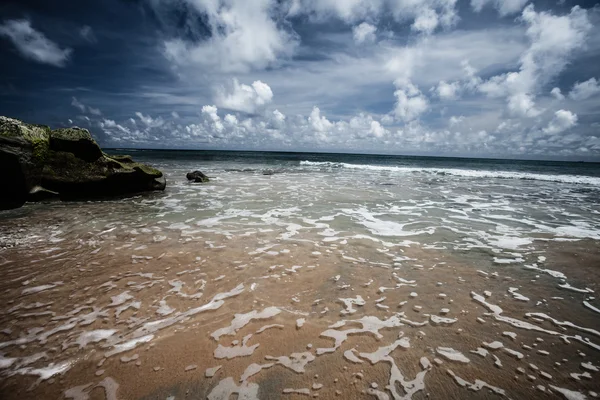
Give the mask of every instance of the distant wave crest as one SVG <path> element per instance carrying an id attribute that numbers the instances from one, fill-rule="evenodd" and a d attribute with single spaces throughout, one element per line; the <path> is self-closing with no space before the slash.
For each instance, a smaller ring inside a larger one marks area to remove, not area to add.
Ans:
<path id="1" fill-rule="evenodd" d="M 426 173 L 440 175 L 445 175 L 461 177 L 480 178 L 514 179 L 543 181 L 575 184 L 600 185 L 600 178 L 580 175 L 548 174 L 542 174 L 512 171 L 500 171 L 478 170 L 451 168 L 440 168 L 389 166 L 359 164 L 355 164 L 336 162 L 323 162 L 301 161 L 299 165 L 306 166 L 310 166 L 322 168 L 339 168 L 365 170 L 380 171 L 388 171 L 402 173 Z"/>

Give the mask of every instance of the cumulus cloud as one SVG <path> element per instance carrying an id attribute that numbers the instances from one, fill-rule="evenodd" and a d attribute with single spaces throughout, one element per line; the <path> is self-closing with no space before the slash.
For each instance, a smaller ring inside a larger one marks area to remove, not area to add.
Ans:
<path id="1" fill-rule="evenodd" d="M 371 121 L 369 132 L 369 133 L 378 138 L 380 138 L 384 136 L 387 132 L 387 130 L 382 126 L 380 122 L 376 121 Z"/>
<path id="2" fill-rule="evenodd" d="M 375 42 L 376 38 L 376 34 L 375 34 L 377 30 L 376 26 L 370 24 L 366 22 L 360 23 L 360 25 L 353 27 L 353 36 L 354 40 L 357 44 L 370 43 Z"/>
<path id="3" fill-rule="evenodd" d="M 271 123 L 275 129 L 283 129 L 285 126 L 286 121 L 286 117 L 283 113 L 278 110 L 276 110 L 272 112 Z"/>
<path id="4" fill-rule="evenodd" d="M 478 85 L 478 89 L 490 97 L 506 97 L 507 103 L 507 110 L 512 117 L 534 117 L 539 115 L 543 110 L 536 108 L 535 99 L 542 87 L 548 83 L 563 71 L 569 62 L 574 52 L 583 47 L 587 36 L 592 27 L 586 11 L 577 6 L 573 7 L 569 14 L 559 16 L 546 12 L 536 12 L 532 4 L 523 9 L 521 19 L 527 26 L 526 34 L 530 42 L 529 48 L 521 55 L 519 71 L 511 72 L 494 76 Z"/>
<path id="5" fill-rule="evenodd" d="M 460 86 L 458 82 L 454 82 L 448 83 L 444 81 L 440 81 L 436 89 L 436 93 L 440 99 L 445 100 L 451 100 L 456 98 L 459 90 Z"/>
<path id="6" fill-rule="evenodd" d="M 600 92 L 600 82 L 595 79 L 597 78 L 592 78 L 588 80 L 583 82 L 577 82 L 569 93 L 569 97 L 574 100 L 584 100 L 596 95 Z"/>
<path id="7" fill-rule="evenodd" d="M 435 10 L 430 8 L 426 8 L 417 15 L 411 27 L 414 30 L 428 34 L 430 34 L 436 29 L 439 24 L 439 20 L 438 15 Z"/>
<path id="8" fill-rule="evenodd" d="M 333 128 L 334 124 L 329 121 L 325 116 L 321 116 L 319 107 L 314 106 L 308 119 L 311 126 L 316 132 L 328 132 Z"/>
<path id="9" fill-rule="evenodd" d="M 498 12 L 502 16 L 504 16 L 517 13 L 523 9 L 528 0 L 471 0 L 471 6 L 475 12 L 480 12 L 486 6 L 490 5 L 494 7 Z"/>
<path id="10" fill-rule="evenodd" d="M 536 108 L 535 103 L 532 96 L 527 93 L 521 92 L 516 93 L 512 94 L 508 97 L 507 108 L 510 116 L 517 117 L 535 117 L 541 114 L 544 111 Z"/>
<path id="11" fill-rule="evenodd" d="M 394 93 L 396 100 L 394 111 L 396 118 L 401 121 L 408 122 L 418 118 L 422 114 L 427 111 L 429 107 L 429 103 L 426 97 L 422 94 L 418 88 L 411 83 L 400 85 Z"/>
<path id="12" fill-rule="evenodd" d="M 211 123 L 212 121 L 212 126 L 216 131 L 216 132 L 220 133 L 224 130 L 224 126 L 217 112 L 218 112 L 218 108 L 216 106 L 212 106 L 206 105 L 207 106 L 203 106 L 201 111 L 203 115 L 204 114 L 207 115 L 210 120 Z"/>
<path id="13" fill-rule="evenodd" d="M 150 116 L 150 115 L 146 116 L 140 112 L 136 112 L 135 114 L 140 120 L 140 121 L 148 127 L 157 128 L 155 127 L 160 127 L 164 125 L 164 121 L 161 116 L 155 119 Z"/>
<path id="14" fill-rule="evenodd" d="M 318 20 L 324 20 L 328 18 L 335 17 L 351 24 L 360 20 L 371 20 L 390 15 L 398 22 L 412 21 L 412 29 L 419 32 L 432 33 L 438 26 L 449 27 L 455 24 L 458 19 L 456 8 L 456 0 L 423 0 L 419 1 L 377 0 L 291 0 L 288 16 L 307 15 Z"/>
<path id="15" fill-rule="evenodd" d="M 238 120 L 236 116 L 231 114 L 226 114 L 226 116 L 224 118 L 225 123 L 229 125 L 230 126 L 235 126 L 238 124 Z"/>
<path id="16" fill-rule="evenodd" d="M 564 96 L 561 91 L 560 88 L 556 87 L 554 87 L 550 92 L 553 97 L 558 100 L 563 100 L 564 98 Z"/>
<path id="17" fill-rule="evenodd" d="M 100 122 L 100 127 L 104 129 L 105 133 L 112 135 L 114 134 L 114 130 L 117 130 L 121 132 L 126 134 L 130 134 L 131 132 L 129 129 L 117 123 L 113 120 L 109 119 L 104 119 L 104 120 Z"/>
<path id="18" fill-rule="evenodd" d="M 561 109 L 561 110 L 556 111 L 554 117 L 549 123 L 543 130 L 546 134 L 555 134 L 563 132 L 571 128 L 577 124 L 578 116 L 570 111 Z"/>
<path id="19" fill-rule="evenodd" d="M 0 25 L 0 35 L 9 39 L 23 57 L 40 63 L 52 65 L 58 67 L 64 67 L 72 52 L 70 48 L 61 49 L 57 44 L 50 40 L 42 33 L 33 28 L 29 20 L 24 19 L 22 20 L 8 20 Z"/>
<path id="20" fill-rule="evenodd" d="M 449 124 L 450 126 L 454 126 L 459 124 L 465 120 L 465 117 L 461 115 L 462 116 L 451 116 L 449 119 Z"/>
<path id="21" fill-rule="evenodd" d="M 296 37 L 272 17 L 272 12 L 277 6 L 277 0 L 181 0 L 205 18 L 211 34 L 210 38 L 199 42 L 193 42 L 180 38 L 169 39 L 164 42 L 164 55 L 177 66 L 202 66 L 212 68 L 221 72 L 243 72 L 255 69 L 261 69 L 273 64 L 280 58 L 288 57 L 293 54 L 298 43 Z M 193 15 L 188 25 L 193 29 L 198 29 L 198 15 Z M 161 3 L 168 6 L 177 6 L 178 2 L 170 2 L 166 0 L 158 0 L 152 4 Z"/>
<path id="22" fill-rule="evenodd" d="M 232 84 L 230 88 L 221 88 L 217 91 L 217 95 L 215 101 L 219 107 L 249 113 L 254 113 L 263 108 L 267 105 L 272 102 L 273 97 L 273 93 L 269 85 L 261 81 L 254 81 L 252 85 L 240 84 L 237 79 L 233 79 Z"/>

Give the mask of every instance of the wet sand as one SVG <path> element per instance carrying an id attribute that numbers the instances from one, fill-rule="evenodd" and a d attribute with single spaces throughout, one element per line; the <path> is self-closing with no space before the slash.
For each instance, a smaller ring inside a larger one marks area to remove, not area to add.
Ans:
<path id="1" fill-rule="evenodd" d="M 600 242 L 591 240 L 569 241 L 535 240 L 522 265 L 494 263 L 487 249 L 456 252 L 423 246 L 407 241 L 382 241 L 371 237 L 335 238 L 300 232 L 293 240 L 280 240 L 286 229 L 278 228 L 229 237 L 219 234 L 177 230 L 166 233 L 142 222 L 124 229 L 107 226 L 76 228 L 75 223 L 50 212 L 51 224 L 41 214 L 35 226 L 27 217 L 4 220 L 1 230 L 12 233 L 0 253 L 0 269 L 4 276 L 0 288 L 0 397 L 4 399 L 181 399 L 230 398 L 293 399 L 310 397 L 351 399 L 374 398 L 452 399 L 505 397 L 514 399 L 593 398 L 600 390 L 600 313 L 592 308 L 600 280 Z M 207 369 L 219 366 L 213 377 L 207 377 Z M 31 237 L 42 232 L 39 242 Z"/>

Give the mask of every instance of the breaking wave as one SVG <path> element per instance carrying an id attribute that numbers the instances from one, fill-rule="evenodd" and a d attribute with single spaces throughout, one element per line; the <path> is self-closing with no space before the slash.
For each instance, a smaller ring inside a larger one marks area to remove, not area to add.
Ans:
<path id="1" fill-rule="evenodd" d="M 355 164 L 336 162 L 323 162 L 301 161 L 300 166 L 307 166 L 336 169 L 336 168 L 378 171 L 385 171 L 401 173 L 421 173 L 462 177 L 473 178 L 483 178 L 512 179 L 554 182 L 573 184 L 600 185 L 600 178 L 581 175 L 551 174 L 541 174 L 525 172 L 509 171 L 498 171 L 450 168 L 439 168 L 391 166 L 359 164 Z"/>

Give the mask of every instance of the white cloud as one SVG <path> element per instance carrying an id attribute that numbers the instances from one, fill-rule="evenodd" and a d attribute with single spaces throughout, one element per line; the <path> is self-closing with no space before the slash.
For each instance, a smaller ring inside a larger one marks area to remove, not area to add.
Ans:
<path id="1" fill-rule="evenodd" d="M 288 15 L 292 16 L 303 15 L 308 15 L 317 20 L 325 20 L 332 17 L 336 17 L 348 23 L 352 23 L 361 20 L 371 20 L 390 15 L 398 22 L 413 21 L 412 29 L 422 32 L 430 33 L 439 26 L 450 27 L 455 24 L 458 19 L 455 7 L 457 0 L 422 0 L 418 1 L 412 0 L 292 0 Z"/>
<path id="2" fill-rule="evenodd" d="M 81 112 L 85 112 L 86 110 L 86 106 L 80 102 L 78 101 L 76 97 L 72 97 L 72 100 L 71 105 L 76 108 L 78 108 Z"/>
<path id="3" fill-rule="evenodd" d="M 286 116 L 278 110 L 274 110 L 272 114 L 271 122 L 273 126 L 277 129 L 281 129 L 285 127 L 286 120 Z"/>
<path id="4" fill-rule="evenodd" d="M 140 112 L 136 112 L 135 115 L 139 118 L 141 122 L 145 124 L 147 127 L 154 128 L 160 127 L 164 125 L 164 120 L 160 117 L 153 119 L 150 115 L 146 116 Z"/>
<path id="5" fill-rule="evenodd" d="M 286 58 L 293 54 L 297 45 L 297 41 L 294 35 L 282 27 L 272 18 L 272 11 L 276 8 L 277 0 L 183 0 L 193 9 L 207 18 L 207 25 L 211 32 L 211 37 L 198 43 L 189 42 L 179 38 L 164 41 L 164 53 L 166 57 L 178 66 L 202 66 L 212 68 L 220 72 L 243 72 L 255 69 L 261 69 L 273 64 L 280 58 Z M 190 21 L 189 25 L 193 28 L 198 26 L 195 19 Z M 159 0 L 154 3 L 175 4 L 163 0 Z"/>
<path id="6" fill-rule="evenodd" d="M 201 110 L 203 114 L 207 115 L 212 123 L 212 127 L 216 130 L 216 132 L 220 133 L 224 130 L 224 126 L 222 123 L 220 118 L 217 113 L 218 110 L 216 106 L 211 106 L 207 105 L 202 107 L 202 110 Z"/>
<path id="7" fill-rule="evenodd" d="M 72 97 L 71 105 L 76 108 L 80 110 L 82 112 L 88 112 L 93 115 L 100 116 L 102 115 L 101 109 L 97 108 L 93 108 L 85 105 L 79 101 L 76 97 Z"/>
<path id="8" fill-rule="evenodd" d="M 25 20 L 8 20 L 0 25 L 0 35 L 8 38 L 14 45 L 22 56 L 37 62 L 52 65 L 58 67 L 63 67 L 68 60 L 72 52 L 70 48 L 61 49 L 58 45 L 50 40 L 42 33 L 35 30 L 31 25 L 30 21 Z"/>
<path id="9" fill-rule="evenodd" d="M 320 116 L 320 109 L 315 106 L 312 111 L 308 119 L 310 123 L 312 128 L 317 132 L 328 132 L 333 128 L 334 124 L 329 121 L 325 116 Z"/>
<path id="10" fill-rule="evenodd" d="M 523 9 L 528 0 L 471 0 L 471 5 L 474 11 L 479 12 L 486 6 L 491 5 L 496 9 L 501 16 L 504 16 L 517 13 Z"/>
<path id="11" fill-rule="evenodd" d="M 224 88 L 219 89 L 215 100 L 218 106 L 223 108 L 250 113 L 254 113 L 261 109 L 268 104 L 272 102 L 273 97 L 273 93 L 269 85 L 261 81 L 254 81 L 252 85 L 240 84 L 237 79 L 233 79 L 232 85 L 228 90 Z"/>
<path id="12" fill-rule="evenodd" d="M 543 110 L 538 109 L 535 104 L 536 97 L 541 88 L 548 83 L 563 71 L 569 62 L 574 52 L 583 47 L 587 36 L 592 27 L 586 11 L 577 6 L 573 7 L 569 14 L 560 16 L 553 15 L 548 12 L 536 12 L 531 4 L 523 10 L 521 20 L 527 24 L 526 34 L 530 42 L 529 48 L 521 55 L 519 71 L 506 73 L 492 77 L 478 86 L 479 90 L 491 97 L 506 97 L 507 103 L 507 111 L 514 117 L 534 117 L 539 115 Z"/>
<path id="13" fill-rule="evenodd" d="M 88 107 L 89 111 L 91 114 L 99 116 L 102 115 L 101 109 L 97 108 Z"/>
<path id="14" fill-rule="evenodd" d="M 514 117 L 535 117 L 541 114 L 544 111 L 536 108 L 535 103 L 531 95 L 522 92 L 518 92 L 513 94 L 508 97 L 507 108 L 510 115 Z"/>
<path id="15" fill-rule="evenodd" d="M 564 96 L 561 91 L 560 88 L 556 87 L 554 87 L 550 92 L 553 97 L 558 100 L 563 100 L 564 98 Z"/>
<path id="16" fill-rule="evenodd" d="M 430 8 L 426 8 L 418 14 L 415 19 L 411 27 L 414 30 L 428 34 L 430 34 L 436 29 L 439 24 L 438 13 L 437 15 L 436 11 Z"/>
<path id="17" fill-rule="evenodd" d="M 597 78 L 592 78 L 588 80 L 583 82 L 577 82 L 569 93 L 569 97 L 574 100 L 578 101 L 587 99 L 600 93 L 600 82 L 595 79 Z"/>
<path id="18" fill-rule="evenodd" d="M 561 109 L 555 112 L 554 118 L 550 121 L 547 127 L 542 130 L 548 134 L 555 134 L 560 133 L 569 129 L 576 125 L 578 119 L 577 115 L 570 111 Z"/>
<path id="19" fill-rule="evenodd" d="M 108 119 L 104 119 L 104 120 L 100 122 L 100 126 L 105 132 L 106 133 L 113 135 L 116 131 L 120 131 L 121 133 L 130 134 L 131 132 L 129 129 L 117 123 L 113 120 Z"/>
<path id="20" fill-rule="evenodd" d="M 174 119 L 179 119 L 180 117 L 180 116 L 176 111 L 172 111 L 171 114 Z"/>
<path id="21" fill-rule="evenodd" d="M 429 109 L 429 103 L 427 99 L 420 91 L 420 90 L 411 83 L 403 85 L 397 85 L 398 87 L 394 94 L 396 98 L 396 102 L 394 110 L 394 113 L 397 119 L 401 121 L 408 122 L 418 118 L 422 114 Z"/>
<path id="22" fill-rule="evenodd" d="M 436 89 L 437 95 L 443 100 L 449 100 L 456 99 L 460 86 L 458 82 L 454 82 L 448 83 L 444 81 L 440 81 Z"/>
<path id="23" fill-rule="evenodd" d="M 383 4 L 383 0 L 291 0 L 291 4 L 288 13 L 290 16 L 294 16 L 304 14 L 308 14 L 318 19 L 323 19 L 330 16 L 334 16 L 348 22 L 364 19 L 378 14 Z"/>
<path id="24" fill-rule="evenodd" d="M 236 116 L 231 114 L 226 114 L 226 116 L 224 118 L 225 123 L 226 123 L 230 126 L 235 126 L 238 124 L 238 120 Z"/>
<path id="25" fill-rule="evenodd" d="M 378 138 L 380 138 L 384 136 L 387 132 L 387 130 L 377 121 L 371 121 L 369 133 Z"/>
<path id="26" fill-rule="evenodd" d="M 370 43 L 375 42 L 376 38 L 376 34 L 375 34 L 377 30 L 376 26 L 370 24 L 363 21 L 360 25 L 353 27 L 353 36 L 354 40 L 357 44 Z"/>
<path id="27" fill-rule="evenodd" d="M 462 116 L 451 116 L 449 120 L 449 124 L 450 126 L 454 126 L 459 124 L 465 120 L 465 117 L 461 115 Z"/>
<path id="28" fill-rule="evenodd" d="M 522 13 L 522 19 L 528 26 L 526 33 L 531 41 L 530 49 L 521 57 L 521 74 L 537 76 L 541 84 L 545 83 L 563 71 L 574 51 L 583 47 L 587 36 L 592 27 L 588 17 L 587 11 L 577 6 L 573 7 L 569 14 L 560 16 L 553 15 L 547 12 L 535 12 L 533 5 L 528 5 Z"/>

